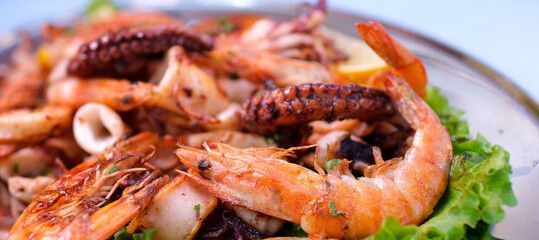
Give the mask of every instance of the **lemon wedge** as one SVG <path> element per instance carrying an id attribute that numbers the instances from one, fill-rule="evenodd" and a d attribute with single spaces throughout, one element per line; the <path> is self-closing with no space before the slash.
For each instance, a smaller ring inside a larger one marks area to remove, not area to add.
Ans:
<path id="1" fill-rule="evenodd" d="M 384 60 L 379 57 L 371 48 L 358 37 L 353 37 L 325 28 L 324 27 L 323 32 L 327 36 L 331 36 L 336 48 L 346 52 L 349 56 L 348 60 L 337 65 L 336 68 L 336 72 L 344 82 L 362 85 L 370 85 L 368 82 L 370 76 L 382 69 L 388 69 L 389 67 Z"/>

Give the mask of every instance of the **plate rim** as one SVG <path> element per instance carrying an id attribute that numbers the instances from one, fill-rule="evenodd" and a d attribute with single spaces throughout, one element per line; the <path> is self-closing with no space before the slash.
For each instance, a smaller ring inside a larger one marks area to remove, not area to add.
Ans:
<path id="1" fill-rule="evenodd" d="M 427 35 L 405 27 L 397 23 L 390 22 L 362 12 L 351 12 L 340 10 L 329 10 L 329 15 L 333 14 L 341 17 L 353 19 L 360 19 L 364 21 L 376 21 L 382 24 L 386 29 L 412 39 L 416 39 L 432 46 L 467 65 L 474 70 L 485 76 L 486 79 L 500 88 L 500 90 L 506 93 L 512 98 L 523 106 L 536 125 L 539 126 L 539 104 L 532 99 L 522 88 L 517 85 L 509 78 L 502 74 L 498 71 L 479 60 L 448 44 Z"/>
<path id="2" fill-rule="evenodd" d="M 529 94 L 507 77 L 485 63 L 446 43 L 412 29 L 406 27 L 400 24 L 385 20 L 367 13 L 358 11 L 348 11 L 340 9 L 328 9 L 328 16 L 334 15 L 340 18 L 347 18 L 353 21 L 376 21 L 381 23 L 386 29 L 412 39 L 416 39 L 429 45 L 443 52 L 467 65 L 472 69 L 483 75 L 491 82 L 500 88 L 500 90 L 506 93 L 514 100 L 521 104 L 534 122 L 536 126 L 539 126 L 539 104 L 532 99 Z M 243 5 L 235 5 L 229 2 L 223 2 L 217 1 L 217 4 L 210 4 L 209 1 L 192 1 L 188 0 L 184 1 L 179 1 L 171 6 L 161 6 L 157 5 L 153 6 L 146 4 L 139 6 L 134 2 L 130 1 L 118 0 L 116 2 L 120 7 L 137 11 L 141 10 L 146 11 L 154 11 L 158 10 L 173 11 L 180 13 L 183 11 L 200 11 L 205 10 L 210 11 L 219 9 L 236 11 L 243 10 L 253 10 L 261 2 L 251 1 Z M 264 8 L 263 12 L 283 13 L 276 10 L 289 9 L 297 9 L 306 3 L 299 1 L 281 1 L 279 0 L 271 4 L 272 8 Z M 0 34 L 0 39 L 7 36 L 11 37 L 22 30 L 27 30 L 31 33 L 35 33 L 38 18 L 14 27 L 17 28 Z M 18 43 L 18 37 L 12 44 L 3 44 L 0 47 L 1 52 L 5 51 Z M 71 12 L 67 18 L 76 17 L 81 15 Z M 53 23 L 59 19 L 46 18 Z M 267 6 L 268 2 L 262 1 L 260 5 Z M 183 10 L 179 7 L 188 7 Z M 58 18 L 65 20 L 65 17 Z"/>

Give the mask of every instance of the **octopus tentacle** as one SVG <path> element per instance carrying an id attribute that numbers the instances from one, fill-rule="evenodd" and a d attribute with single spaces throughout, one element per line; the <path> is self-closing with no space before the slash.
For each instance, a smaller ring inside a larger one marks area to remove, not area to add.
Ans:
<path id="1" fill-rule="evenodd" d="M 112 31 L 82 45 L 77 54 L 71 60 L 68 67 L 68 73 L 73 76 L 84 77 L 89 77 L 94 75 L 97 70 L 107 67 L 111 63 L 120 59 L 132 57 L 139 55 L 155 54 L 164 52 L 174 45 L 180 45 L 187 51 L 199 52 L 211 50 L 213 47 L 213 40 L 209 36 L 202 34 L 198 34 L 191 30 L 181 26 L 171 25 L 158 25 L 142 28 L 124 28 L 116 31 Z"/>
<path id="2" fill-rule="evenodd" d="M 352 118 L 357 118 L 363 120 L 371 120 L 392 115 L 395 113 L 395 108 L 390 98 L 385 92 L 379 90 L 362 87 L 358 85 L 354 85 L 314 84 L 308 83 L 306 84 L 296 85 L 264 92 L 256 95 L 244 103 L 244 112 L 242 121 L 249 130 L 262 133 L 274 131 L 281 126 L 296 126 L 316 120 L 321 120 L 332 121 L 337 119 Z"/>

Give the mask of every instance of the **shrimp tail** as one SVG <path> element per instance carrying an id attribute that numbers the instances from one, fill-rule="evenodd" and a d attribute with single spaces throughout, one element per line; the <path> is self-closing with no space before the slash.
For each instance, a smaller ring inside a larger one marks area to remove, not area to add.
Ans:
<path id="1" fill-rule="evenodd" d="M 403 78 L 407 81 L 417 94 L 424 97 L 426 93 L 427 77 L 423 63 L 412 52 L 399 42 L 390 36 L 385 29 L 380 23 L 371 21 L 367 24 L 360 23 L 356 25 L 357 30 L 365 42 L 390 66 L 393 73 Z M 388 71 L 384 69 L 380 71 Z M 381 76 L 378 74 L 374 76 Z"/>

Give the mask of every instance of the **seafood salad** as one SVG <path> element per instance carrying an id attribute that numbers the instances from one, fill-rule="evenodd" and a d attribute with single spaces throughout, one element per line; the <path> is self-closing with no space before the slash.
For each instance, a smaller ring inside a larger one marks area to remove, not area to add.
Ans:
<path id="1" fill-rule="evenodd" d="M 516 202 L 509 179 L 509 153 L 480 135 L 472 139 L 461 111 L 451 108 L 439 89 L 429 86 L 424 64 L 405 46 L 392 38 L 381 24 L 376 22 L 349 23 L 357 28 L 358 36 L 348 36 L 322 25 L 328 14 L 326 0 L 320 0 L 304 13 L 283 22 L 254 13 L 237 13 L 192 21 L 168 13 L 132 11 L 118 8 L 109 1 L 97 0 L 90 5 L 82 18 L 69 25 L 45 24 L 38 42 L 23 34 L 9 61 L 0 68 L 0 239 L 328 239 L 486 239 L 490 234 L 490 225 L 501 221 L 505 215 L 501 205 L 514 206 Z"/>

